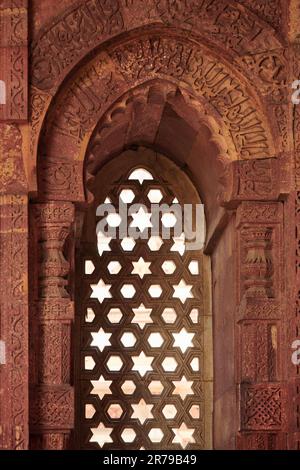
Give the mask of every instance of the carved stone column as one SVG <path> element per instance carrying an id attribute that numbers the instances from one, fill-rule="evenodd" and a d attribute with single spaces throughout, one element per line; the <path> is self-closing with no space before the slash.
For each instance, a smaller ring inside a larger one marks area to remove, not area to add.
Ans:
<path id="1" fill-rule="evenodd" d="M 9 449 L 22 450 L 28 448 L 28 285 L 28 187 L 24 163 L 27 159 L 26 150 L 26 123 L 28 112 L 28 0 L 1 0 L 0 5 L 0 271 L 1 275 L 0 292 L 0 339 L 1 343 L 0 366 L 0 449 Z"/>
<path id="2" fill-rule="evenodd" d="M 242 202 L 237 211 L 237 224 L 239 244 L 239 297 L 237 339 L 238 357 L 237 366 L 240 401 L 240 430 L 237 446 L 243 449 L 281 449 L 286 447 L 286 390 L 283 383 L 282 368 L 282 344 L 284 343 L 282 303 L 283 288 L 282 269 L 283 203 L 277 202 Z"/>
<path id="3" fill-rule="evenodd" d="M 0 364 L 0 449 L 11 449 L 22 450 L 27 448 L 28 444 L 28 295 L 27 276 L 28 262 L 27 257 L 28 245 L 27 195 L 0 195 L 0 270 L 1 274 L 0 293 L 0 338 L 2 342 Z"/>
<path id="4" fill-rule="evenodd" d="M 31 381 L 32 387 L 30 405 L 30 428 L 32 436 L 31 443 L 31 448 L 54 449 L 64 449 L 70 447 L 70 434 L 74 424 L 74 392 L 72 384 L 71 355 L 71 331 L 74 314 L 74 305 L 66 289 L 68 281 L 69 263 L 64 255 L 65 242 L 71 230 L 74 217 L 74 208 L 72 203 L 56 202 L 32 205 L 31 223 L 32 229 L 32 247 L 37 246 L 37 252 L 33 255 L 39 261 L 33 264 L 39 266 L 33 276 L 34 282 L 32 288 L 33 295 L 32 304 L 31 333 Z"/>
<path id="5" fill-rule="evenodd" d="M 273 271 L 272 248 L 272 229 L 268 227 L 246 227 L 241 233 L 244 244 L 245 250 L 241 273 L 244 279 L 245 295 L 248 297 L 258 297 L 267 298 L 272 297 L 272 279 Z"/>

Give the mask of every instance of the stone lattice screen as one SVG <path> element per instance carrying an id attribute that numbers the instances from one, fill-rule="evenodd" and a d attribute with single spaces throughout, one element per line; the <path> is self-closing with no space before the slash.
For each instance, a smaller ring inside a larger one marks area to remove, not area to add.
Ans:
<path id="1" fill-rule="evenodd" d="M 161 226 L 170 227 L 171 239 L 163 240 L 160 233 L 140 239 L 128 237 L 113 239 L 100 232 L 96 243 L 95 233 L 90 233 L 92 242 L 82 245 L 81 264 L 82 276 L 79 288 L 83 300 L 79 306 L 81 347 L 79 364 L 80 376 L 80 389 L 79 406 L 81 448 L 171 449 L 180 448 L 193 449 L 205 447 L 204 430 L 204 418 L 205 394 L 202 386 L 204 361 L 203 338 L 203 250 L 187 251 L 184 234 L 174 236 L 175 214 L 170 212 L 161 216 Z M 145 234 L 151 226 L 151 203 L 180 204 L 167 185 L 162 183 L 153 172 L 140 168 L 130 171 L 107 195 L 105 202 L 113 204 L 118 213 L 119 199 L 128 204 L 140 204 L 128 218 L 128 225 Z M 121 221 L 119 214 L 106 217 L 110 226 L 118 226 Z"/>

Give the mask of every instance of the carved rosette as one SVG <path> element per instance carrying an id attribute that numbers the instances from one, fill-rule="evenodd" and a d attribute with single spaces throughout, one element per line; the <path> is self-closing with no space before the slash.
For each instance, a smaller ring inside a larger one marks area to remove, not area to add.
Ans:
<path id="1" fill-rule="evenodd" d="M 74 217 L 74 208 L 71 203 L 59 202 L 50 202 L 42 204 L 33 204 L 32 209 L 32 222 L 35 242 L 38 247 L 35 262 L 38 266 L 36 277 L 36 298 L 32 306 L 31 330 L 32 334 L 31 341 L 33 354 L 31 377 L 32 389 L 30 405 L 31 449 L 64 449 L 70 447 L 70 433 L 73 428 L 74 416 L 74 391 L 71 385 L 72 356 L 71 351 L 71 338 L 72 324 L 74 317 L 74 305 L 69 296 L 67 288 L 70 263 L 64 252 L 67 238 L 71 234 Z"/>

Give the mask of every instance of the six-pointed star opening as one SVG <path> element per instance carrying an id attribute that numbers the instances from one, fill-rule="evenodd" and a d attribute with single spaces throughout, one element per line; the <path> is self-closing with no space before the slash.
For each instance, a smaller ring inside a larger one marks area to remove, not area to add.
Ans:
<path id="1" fill-rule="evenodd" d="M 150 308 L 146 308 L 142 302 L 138 308 L 133 308 L 134 318 L 132 319 L 132 323 L 137 323 L 142 330 L 144 328 L 146 324 L 153 323 L 153 321 L 150 316 L 151 316 L 152 309 Z"/>
<path id="2" fill-rule="evenodd" d="M 113 428 L 109 428 L 104 426 L 105 425 L 101 422 L 100 422 L 97 428 L 91 428 L 91 431 L 93 435 L 90 439 L 90 442 L 96 442 L 101 448 L 107 443 L 112 443 L 113 441 L 110 436 L 111 432 L 112 434 Z"/>
<path id="3" fill-rule="evenodd" d="M 140 207 L 138 211 L 138 212 L 130 214 L 132 215 L 132 221 L 129 226 L 133 227 L 138 228 L 141 233 L 147 228 L 153 227 L 152 226 L 152 224 L 150 220 L 152 214 L 147 212 L 143 207 Z"/>
<path id="4" fill-rule="evenodd" d="M 110 387 L 113 381 L 109 380 L 105 380 L 105 379 L 102 374 L 98 380 L 92 380 L 91 383 L 93 387 L 91 394 L 93 394 L 98 395 L 101 400 L 105 395 L 111 395 L 112 393 Z"/>
<path id="5" fill-rule="evenodd" d="M 182 423 L 180 427 L 178 428 L 172 428 L 172 430 L 175 436 L 172 442 L 175 443 L 179 443 L 184 450 L 188 444 L 191 443 L 195 443 L 195 439 L 193 438 L 193 434 L 195 430 L 196 429 L 191 429 L 187 427 L 185 423 Z"/>
<path id="6" fill-rule="evenodd" d="M 154 359 L 154 357 L 148 356 L 147 357 L 143 351 L 138 355 L 140 356 L 133 356 L 132 358 L 133 364 L 134 362 L 132 369 L 133 371 L 137 371 L 141 376 L 142 378 L 148 371 L 152 371 L 153 369 L 151 365 Z"/>
<path id="7" fill-rule="evenodd" d="M 110 341 L 111 333 L 104 333 L 106 332 L 102 329 L 104 328 L 100 328 L 98 332 L 92 332 L 91 334 L 93 339 L 91 343 L 91 346 L 97 346 L 100 351 L 102 352 L 106 346 L 110 346 L 111 345 Z"/>
<path id="8" fill-rule="evenodd" d="M 181 303 L 185 303 L 188 298 L 193 298 L 193 294 L 192 294 L 191 290 L 193 286 L 191 285 L 186 284 L 185 280 L 182 279 L 177 285 L 173 285 L 174 292 L 172 297 L 180 299 Z"/>
<path id="9" fill-rule="evenodd" d="M 183 327 L 179 333 L 172 333 L 172 334 L 174 338 L 174 347 L 178 347 L 180 348 L 182 353 L 185 353 L 188 348 L 193 347 L 193 339 L 195 334 L 193 333 L 188 333 L 188 331 L 184 328 Z"/>
<path id="10" fill-rule="evenodd" d="M 105 282 L 101 279 L 100 279 L 97 284 L 91 284 L 92 291 L 91 298 L 97 298 L 100 303 L 103 303 L 104 299 L 111 298 L 112 296 L 110 292 L 111 284 L 105 284 Z"/>
<path id="11" fill-rule="evenodd" d="M 151 262 L 146 262 L 141 256 L 137 262 L 132 262 L 133 266 L 132 274 L 138 274 L 141 279 L 147 274 L 151 274 L 151 272 L 149 268 L 151 264 Z"/>
<path id="12" fill-rule="evenodd" d="M 145 424 L 143 423 L 148 419 L 153 419 L 153 416 L 151 411 L 154 405 L 148 404 L 146 403 L 144 399 L 141 399 L 138 404 L 132 404 L 131 406 L 134 411 L 131 417 L 131 418 L 135 418 L 139 420 L 141 424 Z"/>
<path id="13" fill-rule="evenodd" d="M 175 388 L 173 392 L 174 395 L 179 395 L 183 401 L 185 399 L 187 395 L 193 395 L 194 393 L 192 389 L 193 381 L 188 381 L 184 375 L 179 381 L 172 381 Z"/>

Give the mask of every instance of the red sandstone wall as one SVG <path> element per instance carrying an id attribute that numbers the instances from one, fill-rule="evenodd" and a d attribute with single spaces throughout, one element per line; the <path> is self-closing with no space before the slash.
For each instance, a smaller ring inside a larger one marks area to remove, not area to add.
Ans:
<path id="1" fill-rule="evenodd" d="M 236 258 L 237 254 L 234 248 L 236 246 L 235 221 L 235 217 L 232 217 L 216 247 L 212 257 L 212 269 L 213 277 L 212 282 L 214 295 L 213 296 L 213 315 L 214 359 L 214 425 L 213 429 L 215 449 L 235 449 L 235 439 L 237 428 L 237 408 L 235 377 L 235 341 L 234 337 L 235 325 L 236 295 Z"/>

